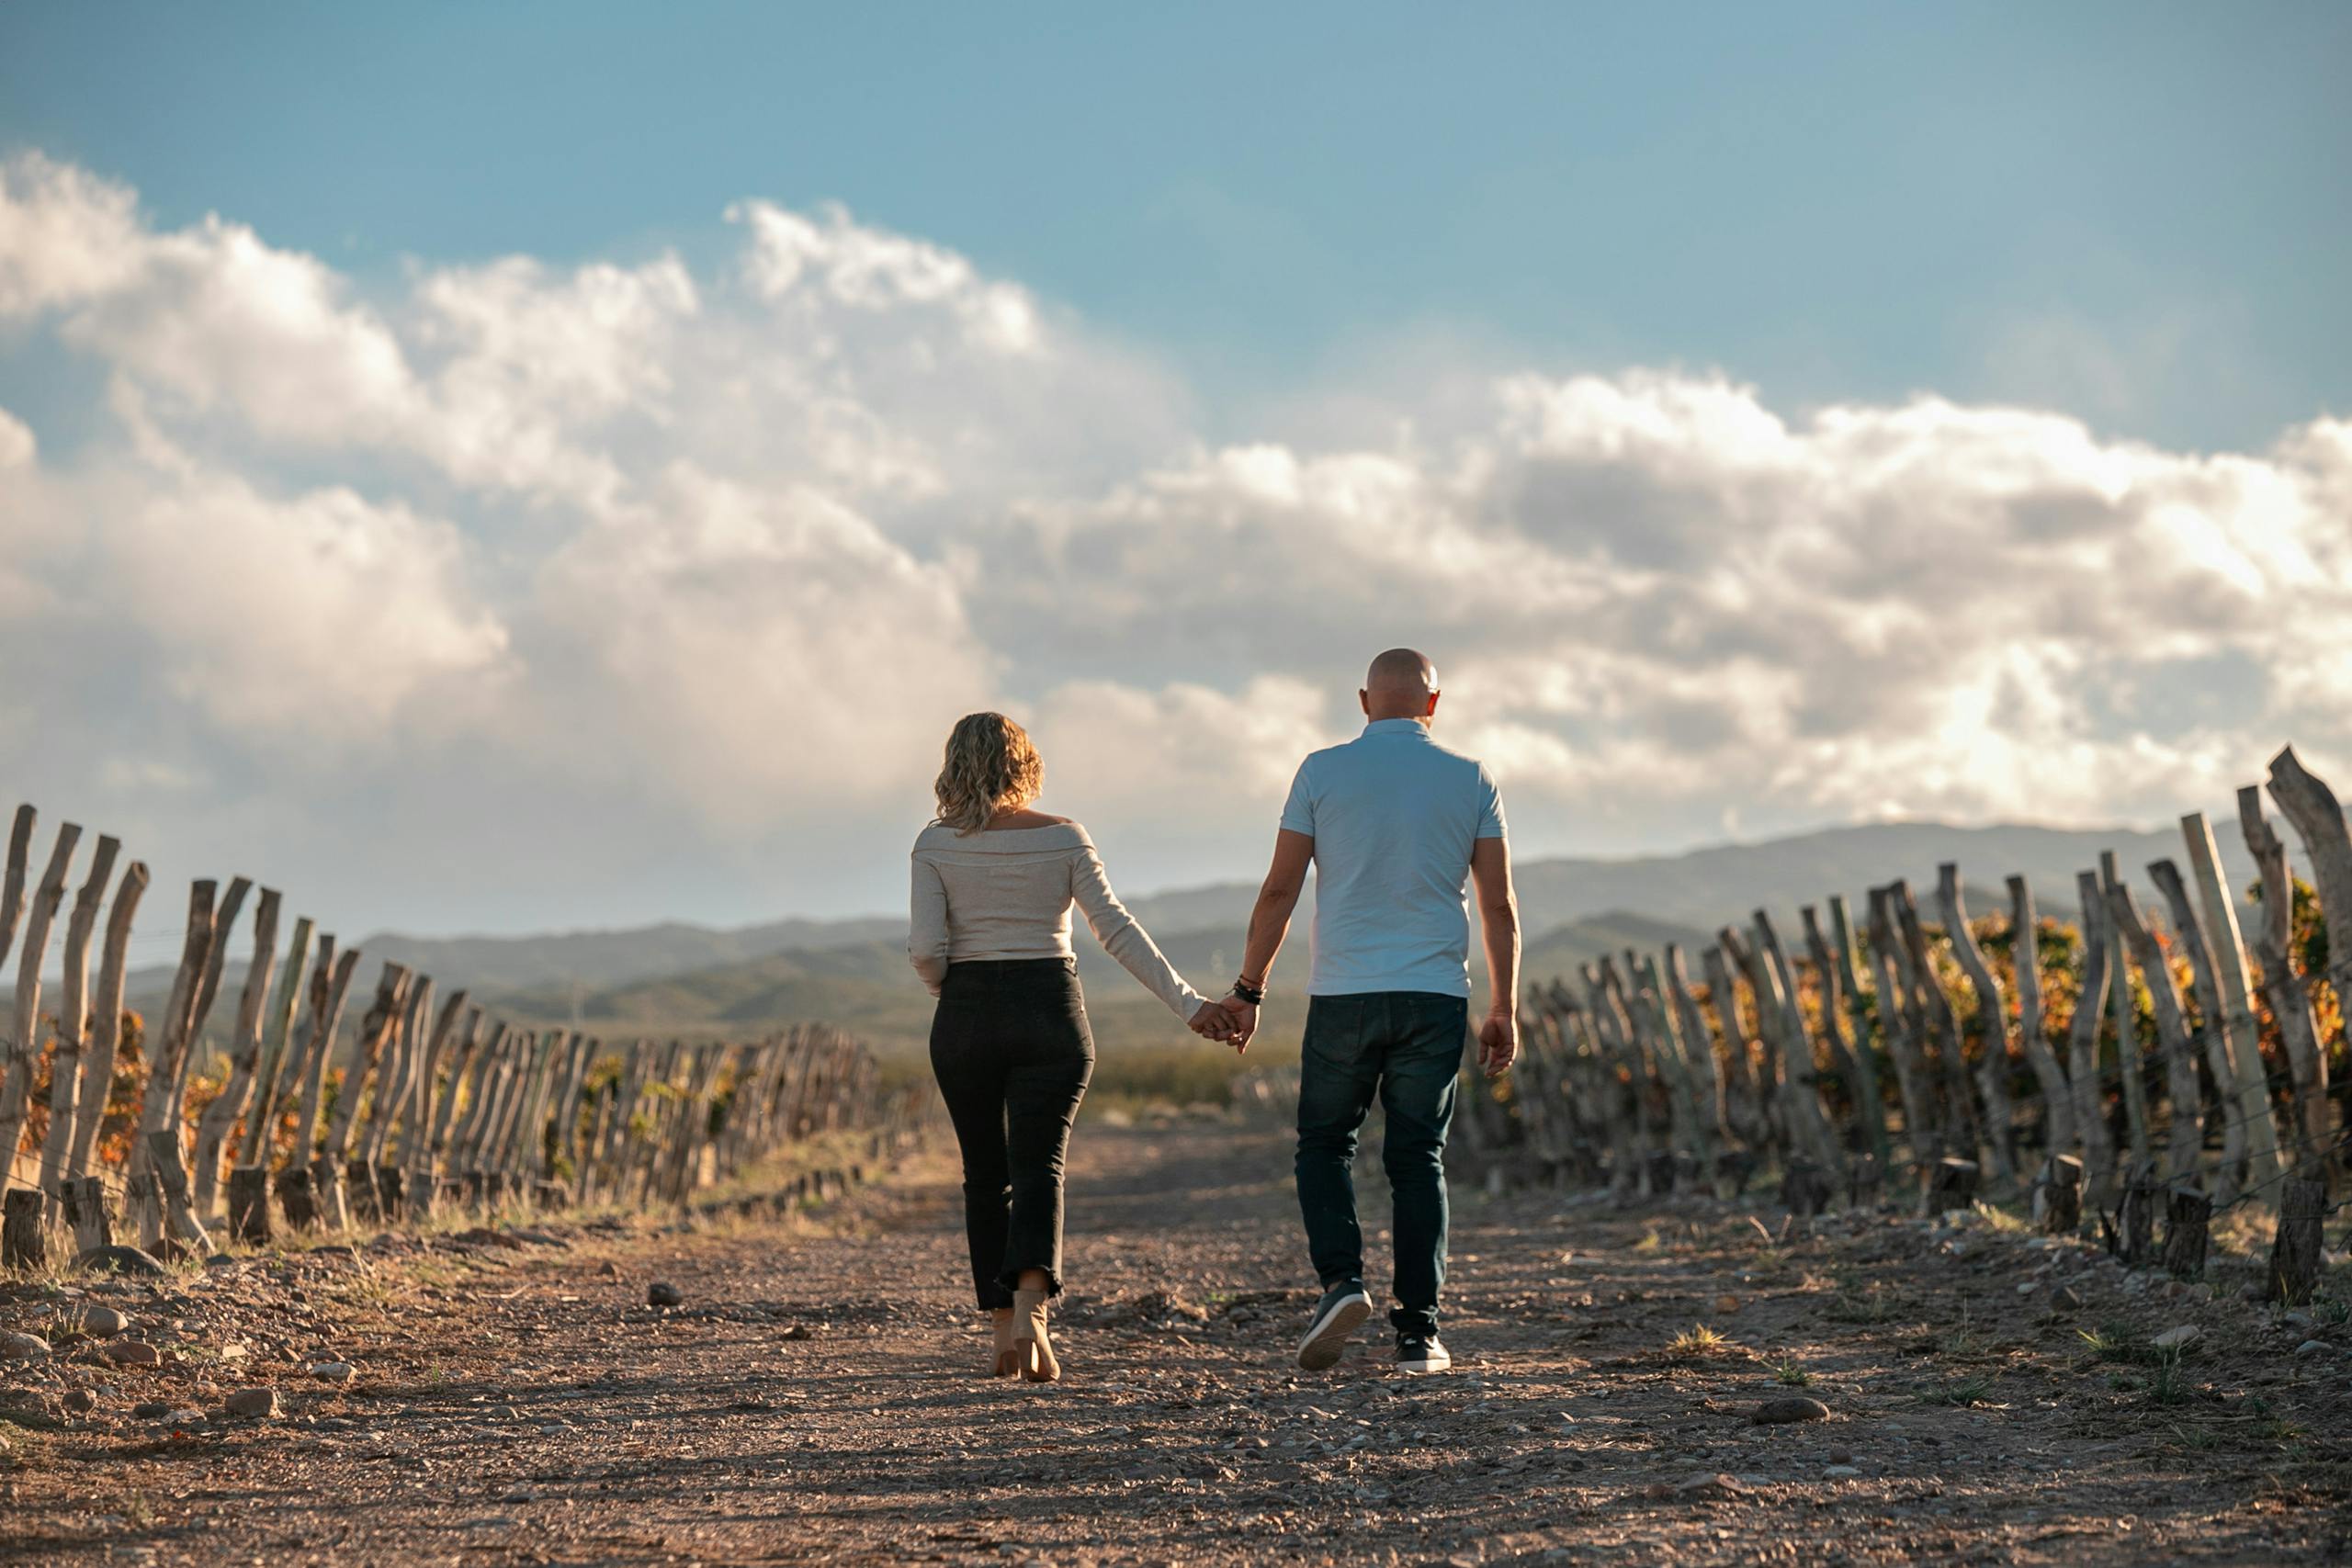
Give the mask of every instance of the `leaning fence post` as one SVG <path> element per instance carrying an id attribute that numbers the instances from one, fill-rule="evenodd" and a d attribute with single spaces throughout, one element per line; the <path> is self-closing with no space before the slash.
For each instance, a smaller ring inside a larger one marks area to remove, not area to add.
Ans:
<path id="1" fill-rule="evenodd" d="M 100 836 L 87 877 L 76 897 L 64 943 L 62 986 L 57 1019 L 57 1040 L 51 1066 L 48 1126 L 41 1148 L 39 1185 L 52 1210 L 62 1201 L 62 1187 L 83 1096 L 84 1043 L 87 1032 L 88 948 L 120 844 L 113 836 Z M 107 1084 L 98 1087 L 99 1111 L 103 1114 Z"/>
<path id="2" fill-rule="evenodd" d="M 1984 1130 L 1996 1176 L 2004 1180 L 2013 1179 L 2017 1170 L 2015 1114 L 2008 1089 L 2009 1060 L 2007 997 L 1972 931 L 1956 863 L 1944 863 L 1939 866 L 1938 899 L 1949 940 L 1964 978 L 1977 1002 L 1975 1019 L 1981 1043 L 1976 1083 L 1983 1108 Z"/>
<path id="3" fill-rule="evenodd" d="M 2249 1184 L 2272 1181 L 2290 1167 L 2269 1100 L 2261 1051 L 2260 1031 L 2252 1010 L 2253 984 L 2233 896 L 2223 881 L 2214 833 L 2202 812 L 2184 815 L 2181 823 L 2209 940 L 2222 987 L 2226 1033 L 2235 1082 L 2234 1089 L 2224 1092 L 2245 1128 Z"/>
<path id="4" fill-rule="evenodd" d="M 2102 850 L 2099 856 L 2099 886 L 2108 940 L 2108 961 L 2118 1061 L 2121 1080 L 2131 1160 L 2135 1163 L 2150 1160 L 2153 1147 L 2144 1067 L 2140 1047 L 2131 977 L 2132 967 L 2126 935 L 2113 914 L 2110 899 L 2120 885 L 2115 852 Z"/>
<path id="5" fill-rule="evenodd" d="M 255 1077 L 263 1043 L 264 1010 L 277 960 L 276 937 L 281 899 L 278 891 L 264 887 L 256 908 L 252 954 L 243 984 L 231 1049 L 231 1074 L 222 1090 L 199 1119 L 195 1145 L 192 1201 L 199 1216 L 210 1218 L 222 1147 L 231 1130 L 246 1111 L 246 1103 Z M 225 949 L 229 933 L 224 931 L 221 946 Z"/>
<path id="6" fill-rule="evenodd" d="M 1829 896 L 1830 928 L 1826 935 L 1811 905 L 1801 911 L 1809 950 L 1823 980 L 1824 1024 L 1849 1062 L 1855 1077 L 1850 1087 L 1868 1151 L 1883 1167 L 1892 1157 L 1884 1099 L 1868 1023 L 1868 1004 L 1861 995 L 1853 953 L 1853 940 L 1842 895 Z"/>
<path id="7" fill-rule="evenodd" d="M 2038 918 L 2030 887 L 2023 875 L 2011 875 L 2006 880 L 2011 899 L 2013 968 L 2018 997 L 2019 1039 L 2023 1053 L 2041 1089 L 2044 1111 L 2045 1150 L 2048 1155 L 2064 1155 L 2074 1147 L 2077 1138 L 2072 1086 L 2049 1041 L 2043 1013 L 2040 968 Z"/>
<path id="8" fill-rule="evenodd" d="M 87 1056 L 83 1076 L 94 1088 L 77 1110 L 65 1176 L 68 1184 L 87 1179 L 95 1143 L 107 1111 L 119 1043 L 131 924 L 151 879 L 146 864 L 134 861 L 126 870 L 116 890 L 108 918 Z"/>
<path id="9" fill-rule="evenodd" d="M 14 1179 L 17 1151 L 28 1113 L 31 1083 L 40 1049 L 39 1031 L 41 971 L 54 919 L 62 901 L 67 873 L 82 830 L 78 824 L 65 823 L 59 829 L 50 861 L 31 901 L 20 953 L 14 998 L 14 1022 L 6 1045 L 5 1072 L 0 1074 L 0 1187 Z"/>
<path id="10" fill-rule="evenodd" d="M 2115 1194 L 2117 1158 L 2098 1070 L 2099 1037 L 2109 988 L 2118 982 L 2110 975 L 2110 921 L 2104 913 L 2105 901 L 2097 873 L 2077 873 L 2077 897 L 2081 911 L 2082 976 L 2068 1034 L 2069 1081 L 2075 1106 L 2075 1125 L 2084 1151 L 2086 1193 L 2093 1206 L 2103 1211 Z"/>
<path id="11" fill-rule="evenodd" d="M 2212 1190 L 2214 1199 L 2226 1206 L 2237 1194 L 2247 1149 L 2246 1120 L 2236 1112 L 2233 1089 L 2238 1080 L 2222 1020 L 2224 1007 L 2215 957 L 2205 938 L 2200 920 L 2176 864 L 2162 858 L 2147 866 L 2152 880 L 2166 899 L 2177 938 L 2190 959 L 2194 989 L 2199 1004 L 2199 1025 L 2192 1041 L 2201 1044 L 2211 1075 L 2222 1122 L 2223 1147 Z M 2193 1091 L 2195 1076 L 2193 1061 L 2188 1073 Z"/>
<path id="12" fill-rule="evenodd" d="M 6 854 L 5 876 L 0 876 L 0 964 L 5 963 L 25 908 L 25 886 L 28 871 L 30 847 L 37 818 L 35 807 L 22 803 L 15 812 Z"/>
<path id="13" fill-rule="evenodd" d="M 147 1029 L 147 1076 L 137 1128 L 126 1169 L 126 1203 L 137 1218 L 141 1246 L 160 1247 L 164 1231 L 158 1187 L 141 1179 L 149 1166 L 149 1135 L 176 1119 L 170 1102 L 174 1073 L 169 1060 L 199 987 L 204 959 L 213 941 L 216 882 L 202 878 L 192 883 L 180 962 L 164 1011 Z"/>
<path id="14" fill-rule="evenodd" d="M 2202 1104 L 2179 994 L 2163 948 L 2140 916 L 2127 886 L 2119 882 L 2108 890 L 2108 910 L 2129 943 L 2149 989 L 2158 1036 L 2165 1055 L 2171 1117 L 2165 1149 L 2165 1172 L 2167 1180 L 2179 1181 L 2197 1171 L 2202 1141 Z"/>
<path id="15" fill-rule="evenodd" d="M 2238 793 L 2242 831 L 2260 873 L 2262 918 L 2254 940 L 2261 986 L 2285 1049 L 2292 1082 L 2290 1125 L 2294 1134 L 2299 1168 L 2307 1175 L 2321 1172 L 2327 1156 L 2327 1062 L 2320 1045 L 2306 977 L 2297 969 L 2292 953 L 2293 881 L 2288 866 L 2284 843 L 2265 816 L 2258 786 L 2245 786 Z"/>
<path id="16" fill-rule="evenodd" d="M 1879 1032 L 1894 1068 L 1905 1136 L 1915 1170 L 1924 1170 L 1942 1157 L 1945 1145 L 1931 1080 L 1927 1068 L 1918 1010 L 1913 1004 L 1907 981 L 1907 951 L 1896 936 L 1891 888 L 1880 887 L 1868 891 L 1868 945 L 1876 983 L 1876 1009 Z"/>
<path id="17" fill-rule="evenodd" d="M 264 1052 L 255 1074 L 254 1097 L 237 1148 L 235 1163 L 238 1168 L 267 1168 L 276 1123 L 284 1111 L 294 1016 L 304 994 L 314 934 L 314 921 L 308 916 L 298 918 L 286 955 L 277 992 L 266 1029 Z"/>

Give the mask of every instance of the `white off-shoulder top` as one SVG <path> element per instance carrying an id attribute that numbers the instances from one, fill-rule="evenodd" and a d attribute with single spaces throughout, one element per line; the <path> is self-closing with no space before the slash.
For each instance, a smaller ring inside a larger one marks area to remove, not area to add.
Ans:
<path id="1" fill-rule="evenodd" d="M 1178 974 L 1113 892 L 1101 859 L 1084 829 L 1076 822 L 962 834 L 935 823 L 919 836 L 912 852 L 909 958 L 932 994 L 937 997 L 949 965 L 956 962 L 1071 957 L 1071 908 L 1078 906 L 1106 952 L 1181 1018 L 1189 1021 L 1205 1000 Z"/>

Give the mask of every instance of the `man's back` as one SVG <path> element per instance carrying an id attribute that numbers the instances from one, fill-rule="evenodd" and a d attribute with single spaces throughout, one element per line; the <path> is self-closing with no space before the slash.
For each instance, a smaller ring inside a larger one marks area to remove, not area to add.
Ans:
<path id="1" fill-rule="evenodd" d="M 1281 828 L 1313 837 L 1317 884 L 1310 995 L 1410 991 L 1467 997 L 1470 987 L 1466 965 L 1469 927 L 1464 892 L 1475 841 L 1506 835 L 1498 794 L 1482 764 L 1437 745 L 1420 721 L 1400 718 L 1374 721 L 1353 741 L 1311 754 L 1300 767 L 1282 818 Z"/>

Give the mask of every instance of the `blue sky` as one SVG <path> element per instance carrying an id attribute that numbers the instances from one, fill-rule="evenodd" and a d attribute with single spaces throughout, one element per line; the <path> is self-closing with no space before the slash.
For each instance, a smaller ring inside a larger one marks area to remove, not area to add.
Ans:
<path id="1" fill-rule="evenodd" d="M 859 6 L 533 5 L 130 6 L 14 6 L 0 15 L 0 143 L 33 146 L 130 182 L 167 225 L 219 210 L 361 276 L 390 275 L 407 255 L 453 262 L 520 252 L 557 260 L 715 243 L 718 211 L 748 195 L 797 208 L 841 199 L 865 220 L 945 244 L 1181 365 L 1213 431 L 1247 427 L 1299 386 L 1436 338 L 1471 355 L 1571 368 L 1634 363 L 1720 367 L 1789 407 L 1915 391 L 2066 407 L 2105 430 L 2198 448 L 2259 444 L 2290 421 L 2352 405 L 2351 9 L 2334 5 Z"/>
<path id="2" fill-rule="evenodd" d="M 232 867 L 287 888 L 334 925 L 445 931 L 864 912 L 894 906 L 944 733 L 961 712 L 1002 706 L 1040 736 L 1053 807 L 1085 818 L 1123 886 L 1161 888 L 1256 874 L 1295 758 L 1350 733 L 1363 660 L 1399 642 L 1430 649 L 1447 689 L 1441 732 L 1496 771 L 1521 854 L 1645 852 L 1888 817 L 2143 825 L 2227 804 L 2282 742 L 2352 775 L 2352 8 L 2312 6 L 917 7 L 69 5 L 0 6 L 0 751 L 21 795 L 148 853 L 160 881 Z"/>

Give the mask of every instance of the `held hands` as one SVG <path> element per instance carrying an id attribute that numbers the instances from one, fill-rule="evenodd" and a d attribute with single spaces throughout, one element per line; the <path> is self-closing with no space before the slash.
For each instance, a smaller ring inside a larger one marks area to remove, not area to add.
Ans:
<path id="1" fill-rule="evenodd" d="M 1479 1060 L 1482 1070 L 1490 1077 L 1498 1077 L 1510 1068 L 1517 1054 L 1517 1022 L 1514 1011 L 1504 1006 L 1489 1012 L 1478 1028 Z"/>
<path id="2" fill-rule="evenodd" d="M 1245 1051 L 1256 1027 L 1257 1008 L 1229 995 L 1221 1000 L 1204 1002 L 1190 1021 L 1190 1027 L 1203 1037 L 1233 1045 L 1238 1054 Z"/>
<path id="3" fill-rule="evenodd" d="M 1233 1043 L 1235 1037 L 1232 1017 L 1219 1002 L 1212 1000 L 1204 1002 L 1189 1021 L 1189 1027 L 1201 1037 L 1227 1043 Z"/>

